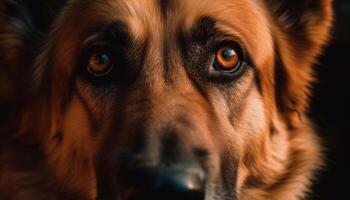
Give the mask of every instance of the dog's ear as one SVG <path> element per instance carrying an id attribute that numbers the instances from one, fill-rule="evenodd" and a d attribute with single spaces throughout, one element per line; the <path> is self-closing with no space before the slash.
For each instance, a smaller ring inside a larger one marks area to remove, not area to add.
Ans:
<path id="1" fill-rule="evenodd" d="M 9 108 L 7 113 L 0 112 L 0 118 L 5 120 L 0 125 L 0 129 L 4 131 L 0 135 L 0 139 L 4 135 L 7 129 L 12 131 L 20 127 L 16 123 L 20 123 L 22 127 L 29 127 L 28 130 L 32 130 L 33 116 L 38 120 L 40 120 L 39 114 L 43 105 L 42 101 L 37 101 L 47 94 L 37 95 L 48 85 L 38 83 L 43 81 L 41 76 L 36 75 L 38 70 L 38 66 L 35 66 L 36 59 L 42 50 L 53 23 L 59 12 L 60 8 L 64 6 L 66 0 L 0 0 L 0 80 L 0 84 L 3 83 L 6 85 L 0 85 L 0 105 Z M 23 117 L 19 114 L 23 109 L 27 111 L 21 113 L 27 113 L 29 108 L 34 111 L 30 114 L 26 114 L 21 120 L 16 117 Z M 3 126 L 8 128 L 3 128 L 2 124 L 6 126 Z M 6 93 L 2 92 L 6 89 Z M 23 125 L 27 122 L 27 126 Z M 17 119 L 12 119 L 14 117 Z M 13 126 L 13 128 L 8 127 Z"/>
<path id="2" fill-rule="evenodd" d="M 22 90 L 18 86 L 23 85 L 23 91 L 28 90 L 28 85 L 24 86 L 31 75 L 33 71 L 33 63 L 35 63 L 35 58 L 38 54 L 45 40 L 45 36 L 49 33 L 52 24 L 59 10 L 64 5 L 64 0 L 1 0 L 0 5 L 0 71 L 7 74 L 7 77 L 14 82 L 15 90 Z"/>
<path id="3" fill-rule="evenodd" d="M 291 116 L 297 116 L 304 111 L 308 104 L 308 97 L 310 93 L 310 85 L 313 80 L 313 73 L 312 66 L 315 62 L 317 57 L 320 53 L 329 36 L 329 31 L 332 23 L 332 0 L 266 0 L 269 8 L 271 8 L 271 15 L 274 20 L 274 37 L 276 45 L 276 65 L 275 72 L 277 91 L 276 96 L 279 109 L 285 113 L 287 117 L 296 119 Z"/>

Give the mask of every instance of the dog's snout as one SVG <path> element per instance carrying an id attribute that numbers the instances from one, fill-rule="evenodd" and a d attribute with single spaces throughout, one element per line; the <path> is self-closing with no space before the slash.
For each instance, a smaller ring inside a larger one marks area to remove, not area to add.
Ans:
<path id="1" fill-rule="evenodd" d="M 118 193 L 122 193 L 120 199 L 125 200 L 166 199 L 173 200 L 178 199 L 187 200 L 204 200 L 209 172 L 208 173 L 207 165 L 211 158 L 209 148 L 198 135 L 201 134 L 203 129 L 198 128 L 198 124 L 194 117 L 191 117 L 184 114 L 178 114 L 164 119 L 158 118 L 156 123 L 149 120 L 137 121 L 136 125 L 131 128 L 126 130 L 128 138 L 123 145 L 116 148 L 113 159 L 116 186 Z"/>
<path id="2" fill-rule="evenodd" d="M 122 199 L 129 200 L 158 199 L 163 199 L 204 200 L 207 174 L 202 161 L 193 149 L 191 142 L 182 138 L 180 133 L 174 129 L 168 127 L 167 129 L 151 136 L 150 131 L 144 128 L 138 130 L 136 136 L 129 146 L 128 150 L 121 155 L 116 159 L 117 163 L 116 180 L 123 194 Z M 149 137 L 154 137 L 150 141 Z M 135 149 L 135 145 L 140 147 Z"/>
<path id="3" fill-rule="evenodd" d="M 170 167 L 153 167 L 135 166 L 134 169 L 130 169 L 126 177 L 125 190 L 125 199 L 130 200 L 157 199 L 167 199 L 171 200 L 175 199 L 192 200 L 204 200 L 205 186 L 205 177 L 203 169 L 197 165 L 187 163 Z"/>

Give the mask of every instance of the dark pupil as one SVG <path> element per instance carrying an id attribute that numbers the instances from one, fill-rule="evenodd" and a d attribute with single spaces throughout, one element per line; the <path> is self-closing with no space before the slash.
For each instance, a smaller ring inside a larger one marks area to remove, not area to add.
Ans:
<path id="1" fill-rule="evenodd" d="M 103 54 L 99 55 L 96 59 L 97 63 L 102 64 L 107 64 L 109 61 L 109 56 L 106 54 Z"/>
<path id="2" fill-rule="evenodd" d="M 224 59 L 228 59 L 235 55 L 235 53 L 233 49 L 230 49 L 223 51 L 222 56 Z"/>

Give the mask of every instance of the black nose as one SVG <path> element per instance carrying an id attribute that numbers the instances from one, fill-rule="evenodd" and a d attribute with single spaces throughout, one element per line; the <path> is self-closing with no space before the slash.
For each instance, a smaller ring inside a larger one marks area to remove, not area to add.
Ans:
<path id="1" fill-rule="evenodd" d="M 204 171 L 198 166 L 174 166 L 170 168 L 161 168 L 139 167 L 129 171 L 128 175 L 126 175 L 126 185 L 124 191 L 125 199 L 130 200 L 166 199 L 169 200 L 204 200 L 205 186 L 205 178 Z"/>

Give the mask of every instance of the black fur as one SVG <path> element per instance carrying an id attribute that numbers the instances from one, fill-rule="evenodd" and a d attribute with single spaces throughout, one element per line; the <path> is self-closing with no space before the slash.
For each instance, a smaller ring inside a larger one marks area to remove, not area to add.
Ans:
<path id="1" fill-rule="evenodd" d="M 34 81 L 39 81 L 34 72 L 36 71 L 34 64 L 37 55 L 39 54 L 53 23 L 60 9 L 64 4 L 64 0 L 2 0 L 0 4 L 0 71 L 2 77 L 9 82 L 6 83 L 11 90 L 5 106 L 0 104 L 12 112 L 5 112 L 6 117 L 0 121 L 0 138 L 3 142 L 9 138 L 3 138 L 2 135 L 13 135 L 11 134 L 6 134 L 7 130 L 16 130 L 18 119 L 14 119 L 17 112 L 19 113 L 27 107 L 33 106 L 33 102 L 36 102 L 39 97 L 35 91 Z M 39 84 L 43 87 L 48 87 L 48 84 Z"/>
<path id="2" fill-rule="evenodd" d="M 161 13 L 164 15 L 162 16 L 166 16 L 167 11 L 169 7 L 169 0 L 158 0 L 158 3 L 161 10 Z"/>
<path id="3" fill-rule="evenodd" d="M 37 48 L 41 43 L 45 36 L 49 31 L 52 24 L 59 10 L 63 5 L 64 1 L 60 0 L 5 0 L 3 4 L 1 19 L 2 26 L 8 27 L 8 30 L 12 30 L 11 34 L 16 35 L 21 44 L 20 48 L 22 48 L 21 51 L 28 51 Z M 8 34 L 6 31 L 0 34 Z"/>

